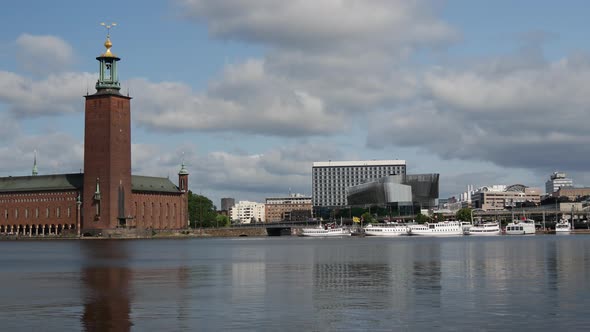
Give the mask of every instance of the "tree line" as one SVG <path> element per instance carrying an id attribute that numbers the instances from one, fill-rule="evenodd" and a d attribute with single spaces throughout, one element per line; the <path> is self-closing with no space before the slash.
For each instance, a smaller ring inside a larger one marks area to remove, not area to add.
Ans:
<path id="1" fill-rule="evenodd" d="M 218 213 L 216 207 L 210 199 L 205 196 L 193 193 L 192 191 L 189 191 L 188 196 L 188 208 L 190 224 L 191 229 L 192 228 L 227 227 L 231 225 L 229 217 Z"/>

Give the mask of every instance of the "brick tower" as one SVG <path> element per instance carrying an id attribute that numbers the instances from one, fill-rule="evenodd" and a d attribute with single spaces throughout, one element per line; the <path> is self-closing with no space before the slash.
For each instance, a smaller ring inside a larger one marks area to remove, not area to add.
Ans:
<path id="1" fill-rule="evenodd" d="M 96 93 L 86 96 L 85 109 L 84 168 L 83 200 L 82 205 L 83 210 L 82 227 L 83 232 L 99 232 L 100 230 L 126 226 L 131 210 L 131 137 L 130 114 L 130 97 L 121 95 L 119 91 L 120 85 L 117 75 L 117 63 L 120 59 L 110 52 L 112 45 L 109 32 L 105 44 L 106 51 L 96 58 L 99 62 L 99 78 L 96 84 Z"/>

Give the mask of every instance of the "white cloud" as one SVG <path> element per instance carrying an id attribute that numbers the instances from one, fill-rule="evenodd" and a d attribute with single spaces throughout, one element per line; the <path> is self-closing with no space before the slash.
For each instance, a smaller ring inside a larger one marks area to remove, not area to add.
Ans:
<path id="1" fill-rule="evenodd" d="M 70 67 L 74 59 L 72 47 L 65 41 L 59 37 L 48 35 L 33 35 L 25 33 L 19 36 L 16 41 L 18 55 L 18 59 L 25 69 L 35 74 L 46 74 L 62 71 Z"/>
<path id="2" fill-rule="evenodd" d="M 131 84 L 137 92 L 137 107 L 143 111 L 134 115 L 139 124 L 155 129 L 175 131 L 180 130 L 188 131 L 195 130 L 240 132 L 250 134 L 281 136 L 322 135 L 333 133 L 346 125 L 340 115 L 328 112 L 321 98 L 304 89 L 299 89 L 285 81 L 266 74 L 262 62 L 253 59 L 240 65 L 228 66 L 221 79 L 211 84 L 209 91 L 204 94 L 198 94 L 192 91 L 190 87 L 179 83 L 151 83 L 145 80 L 133 80 Z"/>
<path id="3" fill-rule="evenodd" d="M 523 167 L 548 171 L 555 168 L 581 170 L 589 162 L 590 148 L 586 143 L 590 138 L 585 119 L 590 105 L 590 97 L 584 89 L 590 82 L 590 65 L 576 56 L 541 65 L 494 72 L 478 70 L 476 68 L 433 70 L 424 75 L 425 101 L 410 103 L 380 114 L 372 120 L 373 129 L 368 135 L 368 145 L 377 147 L 392 144 L 402 144 L 421 148 L 446 158 L 491 161 L 498 165 L 509 167 Z"/>
<path id="4" fill-rule="evenodd" d="M 326 0 L 318 1 L 296 0 L 287 2 L 262 0 L 248 1 L 222 0 L 213 1 L 201 0 L 178 0 L 183 14 L 187 18 L 206 22 L 212 35 L 221 38 L 260 43 L 276 46 L 286 49 L 359 49 L 368 45 L 386 47 L 404 45 L 445 43 L 456 38 L 456 33 L 449 25 L 434 17 L 432 1 L 379 0 Z"/>
<path id="5" fill-rule="evenodd" d="M 47 115 L 53 115 L 63 113 L 83 112 L 83 101 L 82 97 L 86 92 L 87 85 L 95 83 L 96 75 L 88 73 L 76 73 L 70 72 L 51 74 L 48 77 L 38 80 L 26 77 L 12 72 L 0 71 L 0 102 L 7 104 L 8 110 L 18 117 L 25 117 Z"/>

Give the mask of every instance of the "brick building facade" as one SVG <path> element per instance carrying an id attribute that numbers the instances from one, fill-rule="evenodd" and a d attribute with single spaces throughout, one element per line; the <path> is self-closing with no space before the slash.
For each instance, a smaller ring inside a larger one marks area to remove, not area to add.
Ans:
<path id="1" fill-rule="evenodd" d="M 96 93 L 86 96 L 85 111 L 84 173 L 70 174 L 38 175 L 35 158 L 32 176 L 10 177 L 0 178 L 0 234 L 10 234 L 40 236 L 70 233 L 79 234 L 97 234 L 107 230 L 119 228 L 161 229 L 180 229 L 188 227 L 188 173 L 183 162 L 179 175 L 177 186 L 167 178 L 131 175 L 131 132 L 130 97 L 121 95 L 117 72 L 117 63 L 120 59 L 110 52 L 112 44 L 108 35 L 105 44 L 106 51 L 96 58 L 99 62 L 99 78 L 96 84 Z"/>

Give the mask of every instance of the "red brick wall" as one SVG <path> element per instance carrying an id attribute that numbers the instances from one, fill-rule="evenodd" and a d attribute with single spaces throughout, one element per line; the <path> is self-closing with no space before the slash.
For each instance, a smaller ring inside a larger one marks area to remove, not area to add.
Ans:
<path id="1" fill-rule="evenodd" d="M 59 227 L 62 229 L 75 229 L 77 221 L 77 205 L 76 203 L 79 192 L 74 190 L 68 191 L 23 192 L 13 193 L 0 193 L 0 233 L 5 233 L 10 227 L 14 230 L 15 226 L 32 227 Z"/>
<path id="2" fill-rule="evenodd" d="M 84 229 L 96 229 L 115 228 L 118 223 L 118 208 L 119 186 L 123 185 L 125 196 L 125 216 L 131 215 L 131 137 L 130 114 L 130 98 L 124 96 L 107 94 L 103 95 L 95 95 L 86 96 L 85 115 L 84 170 L 83 217 L 82 224 Z M 96 187 L 96 178 L 99 178 L 101 195 L 100 208 L 100 216 L 96 215 L 96 202 L 93 197 Z"/>
<path id="3" fill-rule="evenodd" d="M 133 192 L 132 199 L 132 216 L 134 217 L 129 223 L 138 228 L 167 229 L 183 229 L 188 227 L 188 216 L 187 195 L 183 193 L 182 194 L 166 193 L 138 192 Z"/>

